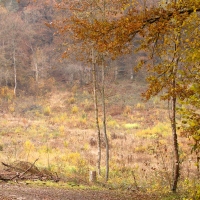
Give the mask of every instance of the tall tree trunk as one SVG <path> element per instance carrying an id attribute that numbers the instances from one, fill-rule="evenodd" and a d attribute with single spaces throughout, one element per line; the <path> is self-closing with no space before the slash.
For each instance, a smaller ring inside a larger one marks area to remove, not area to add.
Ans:
<path id="1" fill-rule="evenodd" d="M 38 83 L 39 76 L 38 67 L 37 61 L 36 60 L 35 67 L 35 81 Z"/>
<path id="2" fill-rule="evenodd" d="M 177 73 L 179 65 L 179 55 L 177 54 L 177 50 L 180 43 L 180 35 L 178 32 L 176 36 L 176 41 L 174 47 L 174 55 L 172 61 L 173 64 L 174 62 L 174 65 L 172 69 L 172 77 L 173 75 L 172 82 L 172 111 L 171 120 L 172 136 L 173 142 L 174 160 L 174 165 L 173 178 L 172 189 L 171 187 L 172 192 L 176 192 L 180 173 L 180 164 L 179 151 L 178 138 L 177 134 L 176 117 L 176 110 L 177 96 L 176 92 L 177 84 Z"/>
<path id="3" fill-rule="evenodd" d="M 177 188 L 178 181 L 180 173 L 180 167 L 179 150 L 178 139 L 177 134 L 176 117 L 176 105 L 177 101 L 176 88 L 176 81 L 178 66 L 179 61 L 179 57 L 177 57 L 175 61 L 175 66 L 173 67 L 173 71 L 172 88 L 173 92 L 172 101 L 172 112 L 171 121 L 172 135 L 173 141 L 174 159 L 174 166 L 173 179 L 172 188 L 171 188 L 173 192 L 176 192 Z M 177 44 L 175 44 L 175 54 L 174 54 L 176 57 Z M 178 38 L 177 39 L 178 41 Z"/>
<path id="4" fill-rule="evenodd" d="M 172 112 L 171 123 L 172 131 L 173 141 L 174 157 L 174 169 L 173 176 L 172 191 L 176 193 L 177 187 L 179 176 L 180 167 L 179 156 L 178 139 L 177 137 L 176 120 L 176 97 L 173 97 L 172 100 Z M 175 83 L 175 80 L 174 81 Z"/>
<path id="5" fill-rule="evenodd" d="M 106 112 L 105 97 L 105 73 L 104 58 L 102 61 L 102 99 L 103 121 L 103 125 L 104 135 L 106 146 L 106 174 L 105 178 L 107 182 L 109 178 L 109 143 L 107 133 L 106 118 Z"/>
<path id="6" fill-rule="evenodd" d="M 105 96 L 105 63 L 104 56 L 102 53 L 101 57 L 102 55 L 102 78 L 101 76 L 102 80 L 102 84 L 101 86 L 102 92 L 101 90 L 102 94 L 101 92 L 102 98 L 102 103 L 103 119 L 103 126 L 104 136 L 106 147 L 106 171 L 105 178 L 106 182 L 108 181 L 109 177 L 109 143 L 107 133 L 106 115 L 106 111 Z M 106 1 L 104 0 L 103 3 L 103 8 L 102 19 L 105 20 L 106 18 Z"/>
<path id="7" fill-rule="evenodd" d="M 38 88 L 39 76 L 38 61 L 38 49 L 36 48 L 35 52 L 34 49 L 32 45 L 29 46 L 29 45 L 26 46 L 30 47 L 31 50 L 33 55 L 33 64 L 35 68 L 35 75 L 34 73 L 35 77 L 35 100 L 37 100 L 38 96 Z"/>
<path id="8" fill-rule="evenodd" d="M 35 97 L 37 101 L 38 95 L 38 85 L 39 77 L 39 73 L 37 61 L 37 57 L 35 63 L 35 94 L 36 92 Z"/>
<path id="9" fill-rule="evenodd" d="M 101 133 L 99 123 L 99 114 L 98 105 L 97 88 L 97 81 L 96 64 L 94 54 L 94 50 L 92 47 L 92 66 L 93 82 L 93 90 L 94 100 L 95 116 L 96 125 L 98 141 L 98 158 L 97 165 L 98 171 L 98 175 L 101 175 Z"/>
<path id="10" fill-rule="evenodd" d="M 13 59 L 14 73 L 14 95 L 16 96 L 17 82 L 17 75 L 16 62 L 16 51 L 14 46 L 13 55 Z"/>

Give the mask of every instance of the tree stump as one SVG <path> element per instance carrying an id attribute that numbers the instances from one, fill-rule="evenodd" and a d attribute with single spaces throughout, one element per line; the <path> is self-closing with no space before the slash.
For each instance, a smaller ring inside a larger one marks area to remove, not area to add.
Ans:
<path id="1" fill-rule="evenodd" d="M 97 171 L 90 171 L 89 174 L 89 181 L 92 182 L 96 182 L 97 181 L 96 172 Z"/>

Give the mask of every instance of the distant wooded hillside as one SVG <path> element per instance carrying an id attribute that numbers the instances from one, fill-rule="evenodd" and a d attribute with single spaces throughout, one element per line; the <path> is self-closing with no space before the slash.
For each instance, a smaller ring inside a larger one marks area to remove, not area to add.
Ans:
<path id="1" fill-rule="evenodd" d="M 66 46 L 66 38 L 60 36 L 58 37 L 54 29 L 47 27 L 45 23 L 49 23 L 54 19 L 58 19 L 64 13 L 59 10 L 55 9 L 53 1 L 38 2 L 24 0 L 14 1 L 0 0 L 0 26 L 1 24 L 0 37 L 0 87 L 9 87 L 10 90 L 14 90 L 17 96 L 24 94 L 29 95 L 41 95 L 45 92 L 49 91 L 52 86 L 55 82 L 60 82 L 73 85 L 75 81 L 81 85 L 88 84 L 91 82 L 91 73 L 89 64 L 78 61 L 72 55 L 70 59 L 62 59 L 62 54 Z M 107 72 L 111 75 L 113 80 L 126 78 L 130 79 L 136 77 L 133 67 L 136 63 L 137 57 L 134 55 L 130 56 L 122 57 L 113 62 L 114 61 L 108 63 Z"/>

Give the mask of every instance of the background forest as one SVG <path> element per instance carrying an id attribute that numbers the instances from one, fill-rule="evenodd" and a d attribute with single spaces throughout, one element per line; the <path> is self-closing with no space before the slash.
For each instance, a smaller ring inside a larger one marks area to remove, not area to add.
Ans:
<path id="1" fill-rule="evenodd" d="M 58 1 L 50 0 L 42 1 L 20 0 L 0 0 L 0 107 L 0 162 L 11 164 L 17 161 L 34 162 L 41 169 L 46 169 L 52 174 L 56 173 L 62 183 L 67 182 L 74 186 L 86 185 L 112 189 L 119 189 L 131 192 L 139 191 L 151 194 L 156 194 L 159 199 L 200 199 L 199 167 L 200 157 L 199 151 L 200 129 L 199 99 L 200 95 L 199 75 L 200 71 L 199 15 L 200 5 L 199 0 L 171 1 L 139 1 L 135 2 L 123 0 L 118 1 L 106 0 Z M 89 179 L 89 171 L 97 171 L 97 182 L 90 184 Z"/>

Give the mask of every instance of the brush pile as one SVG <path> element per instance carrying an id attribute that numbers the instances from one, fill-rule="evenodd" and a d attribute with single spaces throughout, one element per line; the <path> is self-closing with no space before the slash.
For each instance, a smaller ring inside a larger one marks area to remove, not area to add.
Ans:
<path id="1" fill-rule="evenodd" d="M 7 164 L 3 162 L 2 163 L 3 167 L 4 165 L 4 170 L 0 171 L 0 180 L 5 181 L 9 181 L 28 180 L 37 180 L 46 181 L 48 180 L 58 182 L 59 180 L 57 174 L 53 174 L 50 170 L 44 169 L 39 170 L 35 165 L 38 159 L 36 159 L 33 163 L 22 161 L 15 161 L 15 162 L 11 164 Z"/>

